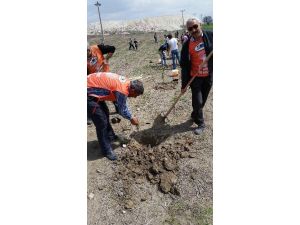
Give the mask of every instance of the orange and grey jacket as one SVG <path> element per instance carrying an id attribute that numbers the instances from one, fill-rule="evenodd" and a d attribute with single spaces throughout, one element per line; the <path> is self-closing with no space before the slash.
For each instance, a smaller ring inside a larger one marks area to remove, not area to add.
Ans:
<path id="1" fill-rule="evenodd" d="M 97 73 L 94 73 L 87 76 L 87 89 L 88 97 L 92 97 L 98 101 L 111 101 L 115 102 L 118 109 L 119 114 L 125 118 L 130 120 L 132 117 L 127 105 L 127 98 L 129 94 L 130 83 L 129 79 L 123 76 L 114 73 L 106 72 L 101 72 Z"/>
<path id="2" fill-rule="evenodd" d="M 99 72 L 109 72 L 110 68 L 109 69 L 109 64 L 104 64 L 104 54 L 113 53 L 114 53 L 115 49 L 115 47 L 114 46 L 104 45 L 94 45 L 90 47 L 90 50 L 92 55 L 91 57 L 87 59 L 87 74 L 89 74 Z"/>

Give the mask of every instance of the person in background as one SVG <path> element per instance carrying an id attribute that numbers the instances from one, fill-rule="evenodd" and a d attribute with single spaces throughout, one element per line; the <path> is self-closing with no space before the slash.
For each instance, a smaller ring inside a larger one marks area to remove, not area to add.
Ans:
<path id="1" fill-rule="evenodd" d="M 132 116 L 127 104 L 127 97 L 136 97 L 143 94 L 144 90 L 143 84 L 141 81 L 137 80 L 130 81 L 129 79 L 123 76 L 113 73 L 101 72 L 99 73 L 94 73 L 87 76 L 87 110 L 88 114 L 91 118 L 96 128 L 97 138 L 102 151 L 107 158 L 111 160 L 116 160 L 117 158 L 116 154 L 113 151 L 111 144 L 111 142 L 115 141 L 118 137 L 114 132 L 109 119 L 109 110 L 106 104 L 106 101 L 115 101 L 118 108 L 118 113 L 123 117 L 129 120 L 133 126 L 139 124 L 138 118 Z"/>
<path id="2" fill-rule="evenodd" d="M 166 59 L 166 57 L 167 45 L 168 47 L 167 43 L 165 43 L 161 45 L 158 51 L 159 51 L 161 59 L 161 62 L 162 66 L 168 67 L 167 66 Z"/>
<path id="3" fill-rule="evenodd" d="M 213 49 L 213 33 L 210 31 L 203 31 L 201 28 L 201 23 L 197 18 L 192 18 L 187 20 L 186 25 L 191 37 L 183 44 L 181 52 L 181 62 L 180 60 L 182 79 L 182 83 L 181 92 L 184 94 L 185 88 L 189 81 L 193 76 L 197 76 L 190 85 L 192 92 L 192 104 L 193 110 L 191 114 L 191 117 L 198 126 L 195 130 L 195 134 L 201 134 L 205 128 L 205 124 L 203 114 L 203 108 L 206 102 L 209 93 L 212 86 L 213 78 L 213 58 L 211 57 L 208 62 L 201 68 L 200 66 L 207 56 Z"/>
<path id="4" fill-rule="evenodd" d="M 109 72 L 110 70 L 109 64 L 109 60 L 113 55 L 115 51 L 115 47 L 110 45 L 102 45 L 104 44 L 90 46 L 89 42 L 88 44 L 87 42 L 87 75 L 92 73 L 99 72 Z M 103 56 L 106 55 L 106 57 Z"/>
<path id="5" fill-rule="evenodd" d="M 157 37 L 157 33 L 155 31 L 154 36 L 155 43 L 158 43 Z"/>
<path id="6" fill-rule="evenodd" d="M 134 45 L 133 44 L 132 38 L 130 38 L 129 41 L 129 50 L 131 50 L 131 48 L 135 49 Z"/>
<path id="7" fill-rule="evenodd" d="M 177 39 L 172 37 L 172 34 L 169 34 L 168 37 L 169 40 L 168 41 L 169 46 L 171 53 L 173 66 L 173 70 L 176 69 L 176 59 L 177 59 L 179 63 L 180 59 L 179 56 L 178 43 Z"/>
<path id="8" fill-rule="evenodd" d="M 135 37 L 133 42 L 134 42 L 135 51 L 136 50 L 138 49 L 138 42 Z"/>

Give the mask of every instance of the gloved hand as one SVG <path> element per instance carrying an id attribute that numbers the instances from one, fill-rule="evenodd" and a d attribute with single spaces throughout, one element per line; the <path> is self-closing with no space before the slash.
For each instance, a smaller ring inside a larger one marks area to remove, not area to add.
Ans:
<path id="1" fill-rule="evenodd" d="M 133 117 L 130 121 L 132 125 L 139 125 L 139 122 L 137 118 Z"/>

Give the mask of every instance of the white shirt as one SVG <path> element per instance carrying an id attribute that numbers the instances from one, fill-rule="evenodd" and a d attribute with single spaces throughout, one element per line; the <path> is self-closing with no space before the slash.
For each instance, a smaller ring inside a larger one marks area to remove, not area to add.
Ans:
<path id="1" fill-rule="evenodd" d="M 176 38 L 173 38 L 169 40 L 168 43 L 171 51 L 174 50 L 178 50 L 178 42 Z"/>

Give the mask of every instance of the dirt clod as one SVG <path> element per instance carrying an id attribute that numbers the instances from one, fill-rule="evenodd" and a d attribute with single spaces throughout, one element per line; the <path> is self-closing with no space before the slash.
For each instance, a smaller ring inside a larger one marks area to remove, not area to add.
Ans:
<path id="1" fill-rule="evenodd" d="M 125 204 L 124 208 L 127 209 L 132 209 L 134 206 L 134 204 L 132 200 L 127 200 L 125 203 Z"/>
<path id="2" fill-rule="evenodd" d="M 91 200 L 94 198 L 94 194 L 92 193 L 91 193 L 88 195 L 88 199 Z"/>
<path id="3" fill-rule="evenodd" d="M 166 193 L 170 192 L 173 185 L 176 184 L 177 180 L 177 176 L 174 173 L 170 172 L 166 172 L 162 174 L 161 173 L 160 180 L 160 188 L 162 191 L 162 192 Z"/>

